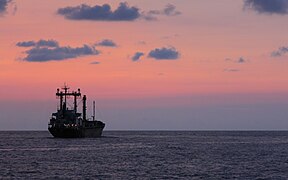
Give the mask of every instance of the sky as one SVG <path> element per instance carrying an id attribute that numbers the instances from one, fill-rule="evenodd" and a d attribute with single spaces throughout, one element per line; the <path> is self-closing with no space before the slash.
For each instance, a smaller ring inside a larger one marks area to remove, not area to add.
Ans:
<path id="1" fill-rule="evenodd" d="M 80 88 L 82 93 L 88 96 L 88 105 L 96 99 L 97 109 L 97 117 L 106 123 L 106 130 L 288 130 L 288 34 L 288 0 L 156 0 L 128 0 L 124 1 L 112 0 L 51 0 L 47 1 L 31 0 L 0 0 L 0 130 L 46 130 L 49 119 L 58 106 L 58 100 L 55 96 L 56 89 L 66 84 L 73 90 Z M 91 107 L 88 111 L 91 116 Z"/>

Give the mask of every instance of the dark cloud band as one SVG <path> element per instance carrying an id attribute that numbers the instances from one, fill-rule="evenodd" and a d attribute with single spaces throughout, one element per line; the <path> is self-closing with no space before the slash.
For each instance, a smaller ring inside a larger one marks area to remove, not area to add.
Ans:
<path id="1" fill-rule="evenodd" d="M 64 16 L 65 18 L 75 20 L 85 20 L 106 21 L 131 21 L 135 20 L 140 17 L 140 13 L 138 8 L 134 7 L 129 7 L 127 3 L 122 2 L 117 9 L 113 11 L 112 12 L 111 7 L 109 4 L 105 4 L 101 6 L 98 5 L 94 6 L 90 6 L 83 4 L 79 6 L 73 7 L 67 7 L 58 9 L 57 13 Z"/>
<path id="2" fill-rule="evenodd" d="M 288 0 L 244 0 L 244 8 L 247 9 L 247 8 L 250 9 L 254 10 L 259 13 L 272 14 L 281 14 L 283 15 L 288 14 Z"/>
<path id="3" fill-rule="evenodd" d="M 174 60 L 179 58 L 179 54 L 181 54 L 173 47 L 168 48 L 162 47 L 164 48 L 157 48 L 153 50 L 150 51 L 148 55 L 148 57 L 153 58 L 157 60 Z"/>
<path id="4" fill-rule="evenodd" d="M 29 62 L 45 62 L 54 60 L 57 61 L 69 59 L 78 57 L 82 56 L 93 55 L 98 55 L 100 52 L 93 47 L 85 44 L 81 47 L 75 47 L 75 48 L 68 46 L 59 46 L 58 42 L 54 40 L 40 40 L 36 42 L 32 41 L 18 42 L 16 45 L 20 47 L 27 47 L 32 48 L 24 52 L 28 55 L 22 59 Z"/>

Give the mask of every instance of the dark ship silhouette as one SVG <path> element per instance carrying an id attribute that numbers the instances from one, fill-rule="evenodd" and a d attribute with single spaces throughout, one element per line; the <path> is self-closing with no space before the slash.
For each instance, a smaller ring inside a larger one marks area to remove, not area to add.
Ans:
<path id="1" fill-rule="evenodd" d="M 56 113 L 52 113 L 52 116 L 49 122 L 48 127 L 49 132 L 56 138 L 73 138 L 96 137 L 100 137 L 105 126 L 103 122 L 95 119 L 95 102 L 93 102 L 93 113 L 92 120 L 87 119 L 86 114 L 86 95 L 83 95 L 82 101 L 83 101 L 82 109 L 82 114 L 77 112 L 77 99 L 81 99 L 81 95 L 80 90 L 76 91 L 69 92 L 69 88 L 65 85 L 61 92 L 58 88 L 55 96 L 60 99 L 60 105 Z M 74 99 L 74 105 L 73 109 L 67 108 L 67 98 L 71 97 L 71 95 Z"/>

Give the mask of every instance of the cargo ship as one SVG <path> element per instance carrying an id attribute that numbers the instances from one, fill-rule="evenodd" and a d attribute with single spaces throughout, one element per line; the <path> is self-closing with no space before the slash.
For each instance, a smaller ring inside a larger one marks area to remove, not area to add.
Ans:
<path id="1" fill-rule="evenodd" d="M 90 119 L 86 117 L 87 115 L 86 110 L 87 112 L 86 99 L 87 101 L 86 95 L 81 96 L 80 88 L 76 91 L 69 91 L 70 88 L 65 85 L 61 90 L 58 88 L 56 93 L 56 97 L 60 99 L 59 107 L 57 108 L 57 112 L 53 113 L 48 124 L 48 129 L 51 134 L 56 138 L 88 138 L 101 137 L 103 129 L 104 129 L 105 125 L 102 121 L 96 120 L 95 113 L 95 100 L 93 103 L 93 115 Z M 67 99 L 73 96 L 73 107 L 68 109 Z M 78 107 L 78 99 L 82 100 L 82 113 L 77 111 Z"/>

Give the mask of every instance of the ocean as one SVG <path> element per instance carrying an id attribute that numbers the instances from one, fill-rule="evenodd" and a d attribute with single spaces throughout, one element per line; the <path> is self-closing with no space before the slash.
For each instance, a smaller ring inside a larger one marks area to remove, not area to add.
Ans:
<path id="1" fill-rule="evenodd" d="M 121 179 L 246 179 L 288 179 L 288 131 L 103 131 L 103 138 L 67 139 L 58 139 L 54 138 L 46 131 L 1 131 L 0 136 L 0 179 Z"/>

